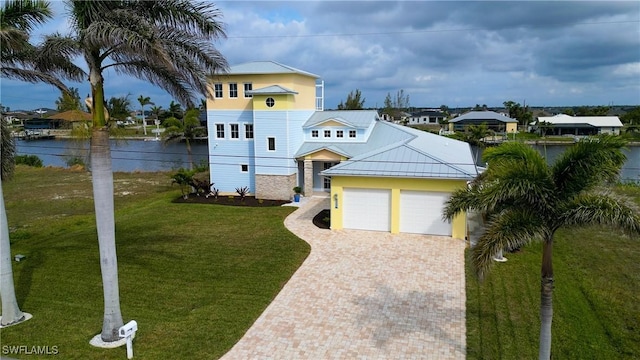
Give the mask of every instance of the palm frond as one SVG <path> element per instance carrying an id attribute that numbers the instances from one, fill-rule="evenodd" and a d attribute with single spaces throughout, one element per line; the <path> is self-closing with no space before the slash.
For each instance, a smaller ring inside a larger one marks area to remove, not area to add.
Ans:
<path id="1" fill-rule="evenodd" d="M 8 28 L 14 28 L 29 33 L 35 25 L 42 24 L 48 19 L 52 18 L 52 12 L 47 1 L 33 0 L 18 0 L 16 1 L 6 1 L 0 12 L 0 32 L 2 32 Z"/>
<path id="2" fill-rule="evenodd" d="M 520 247 L 535 240 L 542 240 L 547 237 L 549 231 L 543 224 L 543 219 L 536 212 L 523 208 L 513 208 L 494 215 L 487 225 L 485 231 L 471 251 L 471 261 L 478 277 L 483 278 L 490 268 L 494 256 L 501 250 Z"/>
<path id="3" fill-rule="evenodd" d="M 625 140 L 615 136 L 602 136 L 592 139 L 583 139 L 565 151 L 552 167 L 552 173 L 560 195 L 567 200 L 583 191 L 592 189 L 602 182 L 616 179 L 619 175 L 620 170 L 627 158 L 621 150 L 626 144 Z"/>
<path id="4" fill-rule="evenodd" d="M 560 221 L 563 225 L 571 226 L 574 225 L 605 225 L 614 227 L 620 229 L 629 234 L 640 235 L 640 211 L 636 205 L 624 199 L 618 198 L 612 194 L 600 193 L 591 193 L 578 195 L 570 201 L 566 203 L 562 210 Z"/>
<path id="5" fill-rule="evenodd" d="M 42 82 L 52 85 L 56 87 L 62 91 L 68 91 L 66 85 L 59 80 L 58 77 L 40 71 L 28 69 L 20 68 L 14 68 L 2 67 L 1 71 L 2 75 L 6 77 L 20 80 L 33 83 Z"/>

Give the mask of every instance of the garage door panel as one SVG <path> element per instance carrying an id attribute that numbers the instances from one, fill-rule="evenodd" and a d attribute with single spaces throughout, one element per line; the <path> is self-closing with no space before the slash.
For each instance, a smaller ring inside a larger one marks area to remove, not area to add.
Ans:
<path id="1" fill-rule="evenodd" d="M 442 220 L 442 212 L 444 204 L 451 194 L 437 192 L 401 191 L 400 198 L 400 231 L 402 232 L 426 234 L 451 236 L 452 227 L 450 223 Z"/>
<path id="2" fill-rule="evenodd" d="M 347 188 L 343 191 L 344 196 L 343 203 L 344 208 L 343 213 L 343 228 L 354 229 L 384 231 L 390 231 L 390 212 L 391 194 L 390 190 L 382 189 L 369 189 Z"/>

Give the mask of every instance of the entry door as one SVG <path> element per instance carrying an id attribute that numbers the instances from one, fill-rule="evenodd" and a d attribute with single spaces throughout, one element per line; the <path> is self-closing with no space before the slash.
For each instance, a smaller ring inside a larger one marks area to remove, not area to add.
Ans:
<path id="1" fill-rule="evenodd" d="M 324 177 L 323 180 L 323 190 L 328 191 L 330 191 L 331 187 L 331 181 L 330 177 Z M 324 162 L 323 165 L 323 170 L 326 170 L 338 164 L 337 162 Z"/>

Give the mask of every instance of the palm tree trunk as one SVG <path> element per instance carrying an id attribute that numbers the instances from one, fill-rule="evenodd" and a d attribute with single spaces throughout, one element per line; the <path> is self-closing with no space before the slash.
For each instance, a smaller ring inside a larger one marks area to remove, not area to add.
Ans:
<path id="1" fill-rule="evenodd" d="M 25 314 L 19 308 L 15 293 L 11 256 L 9 233 L 2 189 L 2 182 L 0 179 L 0 223 L 1 230 L 0 243 L 0 293 L 2 308 L 2 318 L 0 324 L 2 326 L 8 326 L 25 320 Z"/>
<path id="2" fill-rule="evenodd" d="M 541 321 L 539 349 L 539 360 L 549 360 L 551 357 L 551 331 L 553 312 L 553 291 L 554 283 L 552 261 L 552 253 L 553 239 L 548 239 L 544 241 L 543 248 L 543 253 L 541 273 L 541 300 L 540 313 Z"/>
<path id="3" fill-rule="evenodd" d="M 111 342 L 119 340 L 118 329 L 123 325 L 119 297 L 118 272 L 115 239 L 115 229 L 113 183 L 109 138 L 109 132 L 107 127 L 98 128 L 94 127 L 91 140 L 91 160 L 92 178 L 97 230 L 104 297 L 104 316 L 101 337 L 104 342 Z"/>

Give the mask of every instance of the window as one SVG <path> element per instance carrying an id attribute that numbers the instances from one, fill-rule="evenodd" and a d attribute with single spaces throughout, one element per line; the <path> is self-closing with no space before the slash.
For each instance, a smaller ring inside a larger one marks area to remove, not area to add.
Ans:
<path id="1" fill-rule="evenodd" d="M 354 130 L 349 130 L 349 138 L 356 138 L 356 131 Z"/>
<path id="2" fill-rule="evenodd" d="M 239 125 L 237 124 L 230 124 L 230 128 L 231 136 L 232 139 L 238 139 L 239 137 Z"/>
<path id="3" fill-rule="evenodd" d="M 248 165 L 246 164 L 241 164 L 241 172 L 248 172 Z"/>
<path id="4" fill-rule="evenodd" d="M 269 137 L 267 138 L 268 146 L 268 150 L 270 151 L 274 151 L 276 150 L 275 137 Z"/>
<path id="5" fill-rule="evenodd" d="M 222 83 L 215 83 L 214 86 L 214 97 L 217 98 L 222 98 L 223 96 L 223 87 Z"/>
<path id="6" fill-rule="evenodd" d="M 224 124 L 216 124 L 216 138 L 220 138 L 221 139 L 225 138 L 225 129 Z"/>
<path id="7" fill-rule="evenodd" d="M 247 93 L 251 91 L 252 91 L 252 83 L 244 83 L 244 97 L 247 98 L 252 98 L 252 95 Z"/>
<path id="8" fill-rule="evenodd" d="M 336 133 L 336 137 L 339 138 L 343 138 L 344 133 L 343 130 L 337 130 Z"/>
<path id="9" fill-rule="evenodd" d="M 331 130 L 324 130 L 324 137 L 326 138 L 330 138 L 331 136 Z"/>
<path id="10" fill-rule="evenodd" d="M 265 102 L 267 107 L 271 108 L 272 107 L 275 105 L 275 100 L 273 98 L 269 97 L 270 98 L 267 98 Z"/>
<path id="11" fill-rule="evenodd" d="M 253 128 L 253 124 L 245 124 L 245 138 L 248 139 L 253 139 L 254 137 Z"/>
<path id="12" fill-rule="evenodd" d="M 238 91 L 237 84 L 235 83 L 230 83 L 229 86 L 229 97 L 232 98 L 237 98 L 238 96 Z"/>
<path id="13" fill-rule="evenodd" d="M 319 136 L 319 131 L 317 130 L 312 130 L 311 135 L 314 138 L 318 138 Z"/>

